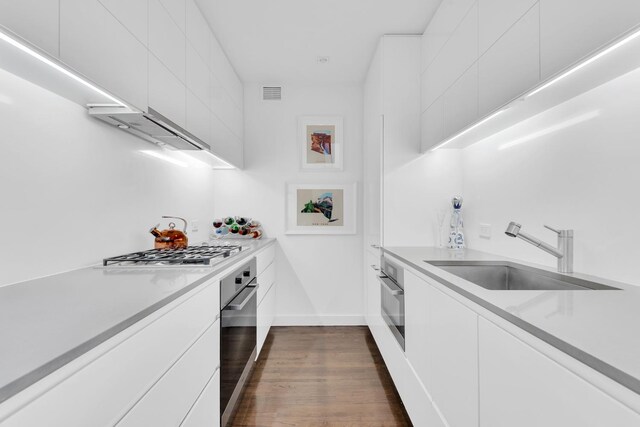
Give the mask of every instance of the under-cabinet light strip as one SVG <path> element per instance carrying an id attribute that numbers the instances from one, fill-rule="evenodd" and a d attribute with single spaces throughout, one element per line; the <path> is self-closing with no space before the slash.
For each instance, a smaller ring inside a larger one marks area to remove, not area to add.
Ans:
<path id="1" fill-rule="evenodd" d="M 560 81 L 581 69 L 606 55 L 640 36 L 640 30 L 633 33 L 609 47 L 583 62 L 580 63 L 546 83 L 527 94 L 524 98 L 530 97 L 538 93 Z"/>
<path id="2" fill-rule="evenodd" d="M 118 105 L 127 106 L 123 102 L 75 74 L 26 45 L 4 33 L 5 32 L 0 31 L 0 40 L 2 40 L 17 48 L 67 76 L 80 83 L 86 87 L 101 95 L 118 104 Z"/>
<path id="3" fill-rule="evenodd" d="M 457 134 L 445 141 L 432 148 L 430 151 L 434 151 L 448 144 L 458 138 L 468 133 L 487 122 L 493 119 L 505 111 L 506 109 L 501 110 L 497 111 L 479 122 L 472 126 Z"/>

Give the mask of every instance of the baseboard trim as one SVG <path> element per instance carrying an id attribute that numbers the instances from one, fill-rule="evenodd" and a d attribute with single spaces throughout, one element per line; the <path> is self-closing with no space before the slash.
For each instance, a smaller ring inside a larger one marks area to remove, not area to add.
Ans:
<path id="1" fill-rule="evenodd" d="M 298 316 L 288 316 L 278 316 L 274 319 L 273 326 L 364 326 L 366 323 L 364 316 L 358 315 L 320 315 Z"/>

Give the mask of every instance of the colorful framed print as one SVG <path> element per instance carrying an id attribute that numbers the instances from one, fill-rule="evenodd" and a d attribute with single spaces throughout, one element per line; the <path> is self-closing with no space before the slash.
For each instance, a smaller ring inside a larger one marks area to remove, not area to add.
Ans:
<path id="1" fill-rule="evenodd" d="M 357 201 L 356 184 L 288 184 L 286 202 L 286 234 L 356 234 L 356 207 Z"/>
<path id="2" fill-rule="evenodd" d="M 301 168 L 313 170 L 342 170 L 343 164 L 343 118 L 339 116 L 304 116 L 299 118 L 299 136 L 301 160 Z"/>

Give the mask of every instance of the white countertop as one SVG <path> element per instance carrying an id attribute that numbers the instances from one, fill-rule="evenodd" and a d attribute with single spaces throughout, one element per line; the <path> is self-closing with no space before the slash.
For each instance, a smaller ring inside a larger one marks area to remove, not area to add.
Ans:
<path id="1" fill-rule="evenodd" d="M 391 247 L 383 250 L 456 292 L 500 316 L 634 391 L 640 394 L 640 287 L 577 273 L 567 275 L 619 288 L 619 290 L 537 291 L 524 290 L 510 291 L 488 290 L 458 277 L 426 262 L 446 260 L 481 261 L 507 261 L 548 271 L 555 272 L 552 268 L 537 265 L 468 249 L 460 253 L 446 249 L 422 247 Z"/>
<path id="2" fill-rule="evenodd" d="M 273 243 L 276 239 L 261 239 L 241 242 L 243 251 L 211 267 L 194 267 L 86 268 L 7 286 L 0 287 L 0 403 L 110 338 L 231 266 L 253 255 L 256 251 Z"/>

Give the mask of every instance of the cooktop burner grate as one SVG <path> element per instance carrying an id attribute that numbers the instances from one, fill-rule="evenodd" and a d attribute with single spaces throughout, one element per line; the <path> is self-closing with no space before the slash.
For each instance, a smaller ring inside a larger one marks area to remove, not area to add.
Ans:
<path id="1" fill-rule="evenodd" d="M 223 246 L 192 246 L 182 249 L 155 249 L 107 258 L 103 259 L 103 266 L 116 265 L 211 265 L 216 260 L 228 257 L 241 251 L 242 247 L 234 245 L 227 245 Z"/>

